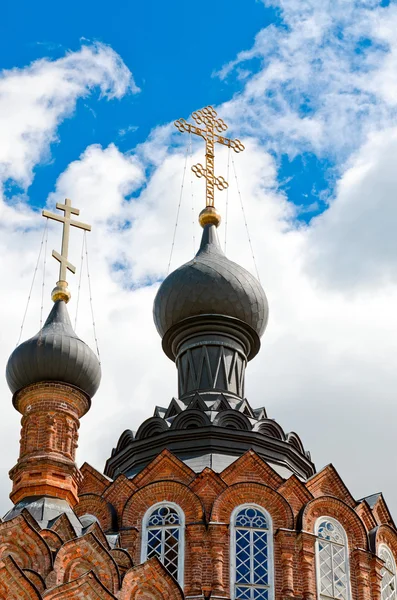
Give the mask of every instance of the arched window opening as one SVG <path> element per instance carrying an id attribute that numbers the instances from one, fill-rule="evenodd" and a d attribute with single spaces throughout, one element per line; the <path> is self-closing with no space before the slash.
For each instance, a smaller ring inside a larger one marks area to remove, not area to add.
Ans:
<path id="1" fill-rule="evenodd" d="M 273 596 L 273 563 L 272 540 L 272 523 L 269 515 L 262 507 L 255 505 L 244 505 L 236 508 L 233 512 L 231 518 L 232 533 L 231 538 L 231 588 L 232 600 L 271 600 Z"/>
<path id="2" fill-rule="evenodd" d="M 158 503 L 150 508 L 145 515 L 143 521 L 142 548 L 141 558 L 143 562 L 156 556 L 173 577 L 183 586 L 184 544 L 184 515 L 180 507 L 173 503 Z"/>
<path id="3" fill-rule="evenodd" d="M 379 548 L 379 557 L 384 561 L 384 565 L 381 571 L 382 578 L 381 589 L 381 600 L 396 600 L 396 566 L 394 558 L 390 550 L 387 546 L 382 544 Z"/>
<path id="4" fill-rule="evenodd" d="M 317 587 L 320 600 L 349 600 L 350 596 L 350 580 L 348 554 L 348 547 L 346 534 L 343 528 L 338 521 L 329 517 L 320 517 L 316 524 L 316 533 L 317 537 L 316 548 L 317 574 Z"/>

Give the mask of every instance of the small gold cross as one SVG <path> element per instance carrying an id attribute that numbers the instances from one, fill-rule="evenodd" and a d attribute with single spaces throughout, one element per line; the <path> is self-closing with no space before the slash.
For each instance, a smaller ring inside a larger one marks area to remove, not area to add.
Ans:
<path id="1" fill-rule="evenodd" d="M 217 113 L 212 106 L 208 106 L 191 114 L 194 120 L 199 125 L 204 125 L 205 127 L 201 128 L 187 122 L 181 118 L 174 123 L 177 128 L 180 132 L 187 132 L 202 137 L 206 143 L 206 162 L 205 167 L 199 163 L 191 168 L 197 177 L 206 179 L 206 207 L 214 208 L 214 193 L 215 187 L 221 191 L 228 188 L 228 183 L 222 176 L 216 177 L 214 171 L 214 149 L 215 143 L 219 143 L 233 149 L 237 154 L 246 148 L 239 139 L 234 140 L 218 135 L 222 132 L 226 131 L 227 126 L 221 118 L 217 118 Z"/>
<path id="2" fill-rule="evenodd" d="M 54 250 L 53 249 L 52 256 L 60 262 L 59 279 L 57 286 L 53 292 L 52 296 L 54 301 L 57 299 L 63 299 L 68 302 L 71 293 L 67 290 L 67 282 L 66 280 L 67 270 L 71 271 L 74 275 L 76 269 L 68 260 L 69 243 L 70 231 L 70 227 L 73 226 L 87 231 L 91 231 L 91 226 L 81 222 L 72 219 L 70 215 L 79 215 L 80 213 L 79 209 L 72 207 L 71 199 L 65 199 L 65 204 L 56 203 L 56 208 L 64 212 L 64 216 L 52 213 L 46 210 L 42 210 L 42 216 L 59 222 L 63 223 L 62 245 L 61 254 Z M 54 294 L 59 287 L 59 292 L 64 290 L 65 294 Z M 63 295 L 67 294 L 67 300 Z"/>

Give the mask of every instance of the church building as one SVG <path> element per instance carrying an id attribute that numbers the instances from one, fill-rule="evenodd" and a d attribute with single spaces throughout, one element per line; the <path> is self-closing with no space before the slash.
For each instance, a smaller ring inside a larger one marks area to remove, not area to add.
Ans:
<path id="1" fill-rule="evenodd" d="M 5 372 L 14 407 L 22 415 L 19 458 L 10 471 L 12 508 L 0 522 L 0 600 L 14 600 L 396 600 L 397 530 L 381 493 L 355 500 L 331 464 L 317 472 L 313 459 L 296 432 L 286 432 L 254 399 L 244 397 L 245 371 L 249 360 L 260 360 L 260 341 L 268 322 L 268 303 L 262 286 L 252 274 L 226 257 L 219 244 L 217 231 L 221 218 L 214 205 L 214 189 L 224 190 L 228 182 L 214 175 L 214 145 L 219 142 L 237 152 L 245 149 L 241 142 L 223 137 L 226 126 L 210 106 L 193 114 L 195 125 L 179 119 L 177 129 L 199 135 L 206 141 L 206 166 L 196 165 L 194 172 L 206 180 L 206 206 L 198 218 L 202 227 L 201 245 L 195 257 L 169 275 L 159 286 L 152 315 L 165 353 L 177 368 L 177 396 L 157 407 L 135 432 L 126 429 L 118 438 L 102 473 L 85 462 L 80 469 L 75 462 L 80 419 L 88 412 L 101 380 L 101 367 L 95 353 L 74 333 L 66 306 L 70 298 L 66 271 L 75 269 L 68 261 L 69 227 L 90 228 L 73 218 L 80 213 L 68 200 L 56 206 L 64 215 L 44 212 L 44 216 L 63 223 L 62 253 L 53 252 L 60 264 L 60 278 L 52 293 L 53 307 L 42 329 L 32 338 L 20 344 L 10 356 Z"/>

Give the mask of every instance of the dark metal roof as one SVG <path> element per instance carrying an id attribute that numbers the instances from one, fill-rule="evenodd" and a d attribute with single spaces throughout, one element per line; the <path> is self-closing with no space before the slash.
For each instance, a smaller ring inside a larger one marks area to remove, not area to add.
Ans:
<path id="1" fill-rule="evenodd" d="M 38 497 L 29 497 L 17 503 L 5 516 L 3 520 L 7 521 L 12 519 L 26 509 L 42 528 L 46 528 L 60 516 L 65 513 L 78 536 L 82 534 L 83 527 L 80 521 L 66 500 L 45 496 Z"/>
<path id="2" fill-rule="evenodd" d="M 212 314 L 222 315 L 238 319 L 249 325 L 258 335 L 262 335 L 266 327 L 268 318 L 268 303 L 262 287 L 257 279 L 241 266 L 229 260 L 220 248 L 215 225 L 205 225 L 200 248 L 194 259 L 190 261 L 173 272 L 164 280 L 157 293 L 154 303 L 154 319 L 158 332 L 162 337 L 174 325 L 189 317 Z"/>
<path id="3" fill-rule="evenodd" d="M 365 500 L 371 509 L 373 509 L 377 501 L 382 494 L 381 493 L 377 493 L 366 497 L 360 498 L 362 499 L 358 501 L 363 501 Z"/>
<path id="4" fill-rule="evenodd" d="M 6 378 L 10 389 L 14 393 L 28 385 L 42 381 L 58 381 L 73 385 L 81 389 L 90 397 L 95 394 L 99 386 L 101 378 L 101 370 L 99 362 L 96 356 L 89 346 L 79 339 L 73 330 L 68 313 L 65 302 L 59 299 L 54 305 L 43 327 L 35 336 L 19 345 L 10 356 L 6 370 Z"/>
<path id="5" fill-rule="evenodd" d="M 215 393 L 211 395 L 197 393 L 189 402 L 173 399 L 166 411 L 156 408 L 153 416 L 142 423 L 135 434 L 128 429 L 122 434 L 105 467 L 105 474 L 113 478 L 122 473 L 131 478 L 166 447 L 198 473 L 208 465 L 218 473 L 248 450 L 252 449 L 270 464 L 288 476 L 292 473 L 305 480 L 315 473 L 315 467 L 311 460 L 310 453 L 305 450 L 299 437 L 293 432 L 286 434 L 274 420 L 267 418 L 264 410 L 257 410 L 258 419 L 247 401 Z"/>

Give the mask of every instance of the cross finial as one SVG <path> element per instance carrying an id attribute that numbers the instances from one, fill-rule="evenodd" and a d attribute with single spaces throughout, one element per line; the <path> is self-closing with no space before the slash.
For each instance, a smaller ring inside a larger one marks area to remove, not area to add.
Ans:
<path id="1" fill-rule="evenodd" d="M 68 284 L 66 280 L 67 270 L 75 273 L 76 269 L 68 260 L 70 228 L 72 226 L 91 232 L 91 226 L 81 222 L 72 219 L 71 215 L 80 215 L 79 209 L 72 207 L 71 199 L 65 199 L 65 204 L 56 203 L 56 208 L 64 212 L 63 216 L 52 213 L 46 210 L 42 210 L 42 216 L 63 223 L 62 248 L 60 254 L 53 249 L 52 256 L 60 262 L 59 277 L 57 284 L 52 293 L 52 297 L 53 301 L 62 300 L 68 302 L 71 296 L 68 288 Z"/>
<path id="2" fill-rule="evenodd" d="M 205 167 L 200 163 L 191 167 L 197 177 L 206 179 L 206 207 L 200 214 L 199 220 L 202 226 L 211 223 L 218 226 L 220 222 L 220 216 L 215 209 L 214 200 L 215 187 L 220 191 L 228 188 L 228 182 L 221 176 L 215 176 L 214 169 L 214 151 L 215 143 L 219 143 L 232 149 L 237 153 L 246 149 L 239 139 L 234 140 L 218 135 L 226 130 L 227 126 L 221 118 L 217 118 L 217 113 L 212 106 L 208 106 L 191 114 L 197 125 L 204 125 L 202 128 L 187 122 L 183 119 L 176 120 L 174 124 L 180 132 L 186 132 L 200 136 L 206 141 L 206 162 Z"/>

